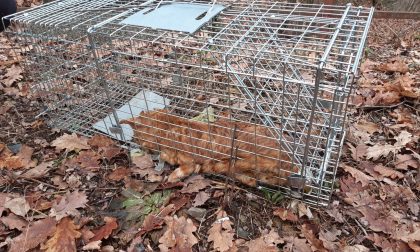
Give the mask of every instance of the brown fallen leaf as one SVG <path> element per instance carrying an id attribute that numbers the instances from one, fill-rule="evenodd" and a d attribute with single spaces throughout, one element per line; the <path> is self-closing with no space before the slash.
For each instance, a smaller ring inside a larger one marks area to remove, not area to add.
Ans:
<path id="1" fill-rule="evenodd" d="M 362 223 L 368 223 L 370 229 L 377 232 L 383 232 L 389 234 L 393 234 L 395 230 L 399 220 L 385 209 L 385 206 L 380 205 L 373 207 L 367 206 L 363 206 L 357 209 L 363 214 Z M 387 216 L 387 218 L 383 218 L 383 216 Z"/>
<path id="2" fill-rule="evenodd" d="M 370 249 L 362 245 L 355 245 L 351 246 L 346 246 L 343 248 L 343 252 L 369 252 L 370 250 Z"/>
<path id="3" fill-rule="evenodd" d="M 87 143 L 92 147 L 100 148 L 112 146 L 117 144 L 112 140 L 112 139 L 106 136 L 99 134 L 97 134 L 95 135 L 89 139 Z"/>
<path id="4" fill-rule="evenodd" d="M 7 216 L 0 217 L 0 221 L 10 229 L 16 229 L 20 231 L 21 231 L 26 227 L 28 226 L 28 222 L 27 221 L 12 213 L 11 213 Z"/>
<path id="5" fill-rule="evenodd" d="M 131 169 L 131 170 L 133 174 L 137 174 L 141 177 L 150 182 L 159 182 L 163 180 L 163 178 L 158 171 L 157 171 L 153 168 L 137 168 L 135 167 Z"/>
<path id="6" fill-rule="evenodd" d="M 415 200 L 410 200 L 407 205 L 409 208 L 411 212 L 414 216 L 418 216 L 419 215 L 420 207 L 420 202 L 414 201 Z"/>
<path id="7" fill-rule="evenodd" d="M 230 220 L 225 211 L 219 210 L 217 214 L 216 221 L 212 225 L 208 232 L 208 236 L 207 240 L 210 242 L 213 242 L 213 247 L 216 251 L 223 252 L 227 251 L 234 246 L 233 240 L 235 232 L 232 228 L 233 223 Z"/>
<path id="8" fill-rule="evenodd" d="M 365 105 L 373 105 L 371 106 L 380 105 L 391 105 L 399 103 L 401 98 L 401 94 L 399 92 L 393 91 L 388 91 L 378 90 L 372 98 L 368 98 L 366 102 L 365 101 Z"/>
<path id="9" fill-rule="evenodd" d="M 50 162 L 44 162 L 31 169 L 20 175 L 20 177 L 28 179 L 39 178 L 41 178 L 45 176 L 48 172 L 51 167 L 52 167 L 53 163 L 52 161 Z"/>
<path id="10" fill-rule="evenodd" d="M 378 64 L 377 63 L 368 59 L 365 60 L 365 61 L 361 63 L 360 67 L 360 71 L 363 73 L 367 73 L 368 72 L 373 71 L 374 67 Z"/>
<path id="11" fill-rule="evenodd" d="M 309 220 L 313 219 L 313 215 L 311 210 L 310 209 L 305 203 L 299 202 L 297 206 L 298 214 L 299 218 L 301 218 L 306 215 Z"/>
<path id="12" fill-rule="evenodd" d="M 22 73 L 23 71 L 21 67 L 15 64 L 8 68 L 7 67 L 6 73 L 3 78 L 3 80 L 0 80 L 0 82 L 4 83 L 6 87 L 11 87 L 13 84 L 14 83 L 22 79 Z"/>
<path id="13" fill-rule="evenodd" d="M 102 241 L 100 240 L 96 241 L 93 241 L 88 243 L 82 247 L 82 250 L 91 250 L 96 251 L 94 250 L 99 250 L 101 249 L 101 245 Z"/>
<path id="14" fill-rule="evenodd" d="M 409 70 L 408 66 L 400 59 L 398 59 L 393 62 L 389 63 L 383 63 L 376 67 L 377 70 L 387 72 L 394 72 L 407 73 Z"/>
<path id="15" fill-rule="evenodd" d="M 96 235 L 90 240 L 90 242 L 97 241 L 104 239 L 107 239 L 118 226 L 117 219 L 113 217 L 111 217 L 105 216 L 104 219 L 105 223 L 106 224 L 97 230 L 92 232 Z"/>
<path id="16" fill-rule="evenodd" d="M 271 252 L 275 252 L 279 251 L 278 247 L 276 246 L 279 244 L 283 244 L 284 240 L 279 237 L 278 233 L 274 230 L 271 230 L 268 234 L 268 230 L 264 230 L 259 238 L 250 241 L 244 244 L 244 245 L 248 247 L 248 251 L 252 251 Z"/>
<path id="17" fill-rule="evenodd" d="M 194 175 L 196 176 L 192 176 L 186 179 L 184 183 L 185 183 L 184 187 L 179 191 L 182 193 L 196 193 L 205 188 L 211 185 L 210 181 L 204 178 L 200 175 Z"/>
<path id="18" fill-rule="evenodd" d="M 56 185 L 59 189 L 65 189 L 69 187 L 69 185 L 64 181 L 62 176 L 56 175 L 52 177 L 51 180 L 55 186 Z"/>
<path id="19" fill-rule="evenodd" d="M 380 132 L 381 131 L 379 125 L 375 123 L 368 121 L 364 120 L 360 120 L 355 126 L 358 130 L 361 130 L 366 132 L 370 134 L 372 134 L 376 132 Z"/>
<path id="20" fill-rule="evenodd" d="M 89 241 L 96 235 L 87 227 L 85 226 L 80 230 L 82 239 L 85 244 L 89 243 Z"/>
<path id="21" fill-rule="evenodd" d="M 408 246 L 414 251 L 416 252 L 420 251 L 420 242 L 408 242 Z"/>
<path id="22" fill-rule="evenodd" d="M 361 182 L 362 186 L 363 187 L 368 185 L 369 183 L 369 181 L 374 181 L 375 179 L 359 170 L 348 165 L 345 164 L 341 166 L 345 171 L 351 174 L 356 180 L 356 182 Z"/>
<path id="23" fill-rule="evenodd" d="M 99 154 L 100 154 L 102 158 L 104 158 L 108 160 L 110 160 L 123 153 L 121 148 L 117 146 L 107 146 L 109 147 L 104 147 L 100 148 L 100 150 Z"/>
<path id="24" fill-rule="evenodd" d="M 341 231 L 333 226 L 327 230 L 321 230 L 319 233 L 319 239 L 323 242 L 323 246 L 329 251 L 340 251 L 340 244 L 337 237 L 341 235 Z"/>
<path id="25" fill-rule="evenodd" d="M 85 151 L 81 151 L 75 159 L 80 165 L 81 167 L 91 171 L 96 171 L 100 169 L 100 156 L 93 151 L 91 150 L 87 150 Z"/>
<path id="26" fill-rule="evenodd" d="M 8 252 L 23 252 L 27 251 L 36 247 L 43 242 L 50 236 L 55 232 L 56 227 L 56 223 L 55 219 L 51 218 L 45 218 L 30 224 L 30 226 L 23 230 L 23 232 L 18 236 L 12 239 L 11 245 Z"/>
<path id="27" fill-rule="evenodd" d="M 369 159 L 376 160 L 383 156 L 387 156 L 390 152 L 394 154 L 400 151 L 401 148 L 405 147 L 405 145 L 412 141 L 416 139 L 416 137 L 413 137 L 412 134 L 406 131 L 401 131 L 399 135 L 395 138 L 396 142 L 395 144 L 375 145 L 370 147 L 369 146 L 367 150 L 366 157 Z"/>
<path id="28" fill-rule="evenodd" d="M 416 99 L 420 97 L 420 89 L 416 84 L 414 80 L 410 75 L 406 74 L 406 75 L 399 76 L 397 79 L 391 82 L 388 82 L 384 84 L 384 89 L 388 91 L 389 92 L 395 92 L 402 96 Z"/>
<path id="29" fill-rule="evenodd" d="M 76 239 L 80 237 L 81 233 L 77 230 L 79 229 L 69 217 L 64 217 L 59 223 L 56 227 L 54 234 L 45 244 L 41 245 L 41 249 L 45 250 L 47 252 L 76 252 Z"/>
<path id="30" fill-rule="evenodd" d="M 400 251 L 397 249 L 398 243 L 398 242 L 392 239 L 387 238 L 389 237 L 384 237 L 384 235 L 379 233 L 373 233 L 367 235 L 366 238 L 372 241 L 377 247 L 382 248 L 382 251 Z"/>
<path id="31" fill-rule="evenodd" d="M 401 225 L 398 227 L 396 229 L 392 236 L 392 238 L 396 239 L 397 240 L 401 240 L 407 243 L 411 242 L 420 241 L 420 223 L 410 223 L 405 225 Z"/>
<path id="32" fill-rule="evenodd" d="M 297 222 L 298 220 L 298 216 L 294 214 L 292 210 L 290 210 L 283 208 L 276 208 L 273 213 L 273 215 L 277 216 L 284 221 L 288 221 Z"/>
<path id="33" fill-rule="evenodd" d="M 56 147 L 56 149 L 60 150 L 64 150 L 64 149 L 69 151 L 90 149 L 90 147 L 88 144 L 88 139 L 85 137 L 79 136 L 74 133 L 70 135 L 69 134 L 65 134 L 58 138 L 53 141 L 52 140 L 51 146 Z"/>
<path id="34" fill-rule="evenodd" d="M 340 223 L 344 223 L 345 221 L 344 217 L 342 212 L 340 212 L 340 208 L 336 207 L 332 207 L 325 209 L 326 213 L 333 218 L 334 218 L 334 220 Z"/>
<path id="35" fill-rule="evenodd" d="M 395 165 L 396 169 L 404 170 L 408 170 L 410 168 L 408 167 L 416 168 L 420 165 L 418 160 L 413 157 L 413 155 L 407 154 L 397 154 L 396 157 Z"/>
<path id="36" fill-rule="evenodd" d="M 124 179 L 125 177 L 129 176 L 131 172 L 130 169 L 122 167 L 118 167 L 118 168 L 114 170 L 108 175 L 108 179 L 115 181 L 120 181 Z"/>
<path id="37" fill-rule="evenodd" d="M 283 251 L 292 252 L 312 252 L 312 250 L 309 245 L 306 241 L 306 239 L 301 239 L 297 237 L 293 237 L 289 236 L 291 237 L 285 237 L 284 239 L 286 242 L 285 246 L 283 247 Z"/>
<path id="38" fill-rule="evenodd" d="M 18 197 L 12 198 L 8 197 L 5 199 L 4 208 L 8 209 L 15 214 L 20 216 L 25 217 L 29 210 L 30 210 L 30 206 L 28 202 L 26 201 L 25 197 Z"/>
<path id="39" fill-rule="evenodd" d="M 15 155 L 6 147 L 2 149 L 0 156 L 0 168 L 4 168 L 11 169 L 11 170 L 23 168 L 27 169 L 35 166 L 35 162 L 31 159 L 33 152 L 33 148 L 30 147 L 25 145 L 22 145 L 22 146 L 18 153 Z"/>
<path id="40" fill-rule="evenodd" d="M 311 245 L 313 251 L 327 252 L 327 251 L 323 245 L 323 242 L 316 237 L 315 231 L 313 227 L 309 224 L 303 224 L 301 229 L 302 233 Z"/>
<path id="41" fill-rule="evenodd" d="M 142 155 L 132 155 L 132 161 L 134 165 L 138 168 L 143 169 L 150 168 L 154 168 L 155 166 L 155 165 L 150 155 L 146 154 Z"/>
<path id="42" fill-rule="evenodd" d="M 200 191 L 196 196 L 194 200 L 193 201 L 193 206 L 195 207 L 203 205 L 210 197 L 210 196 L 207 192 L 203 191 Z"/>
<path id="43" fill-rule="evenodd" d="M 373 167 L 373 170 L 377 172 L 381 175 L 385 177 L 388 177 L 392 179 L 399 179 L 404 178 L 404 174 L 391 168 L 381 165 L 377 165 Z"/>
<path id="44" fill-rule="evenodd" d="M 15 197 L 20 197 L 14 194 L 8 193 L 4 193 L 0 192 L 0 217 L 5 209 L 4 205 L 6 201 L 6 199 L 12 198 Z"/>
<path id="45" fill-rule="evenodd" d="M 183 216 L 179 217 L 179 218 L 175 215 L 172 217 L 169 216 L 165 217 L 165 221 L 167 228 L 164 234 L 159 240 L 159 247 L 162 252 L 171 251 L 192 251 L 193 246 L 198 243 L 197 238 L 193 234 L 197 229 L 192 220 Z"/>
<path id="46" fill-rule="evenodd" d="M 364 144 L 360 144 L 355 147 L 349 143 L 346 144 L 348 145 L 351 153 L 351 157 L 356 161 L 361 161 L 365 155 L 365 154 L 367 150 L 368 146 Z"/>
<path id="47" fill-rule="evenodd" d="M 175 212 L 185 205 L 188 200 L 178 200 L 176 205 L 174 204 L 169 204 L 160 210 L 158 215 L 152 214 L 147 215 L 144 220 L 141 228 L 132 241 L 127 251 L 132 252 L 136 251 L 135 247 L 136 247 L 138 243 L 142 242 L 143 240 L 142 236 L 150 231 L 162 228 L 163 224 L 165 223 L 164 218 L 165 217 Z"/>
<path id="48" fill-rule="evenodd" d="M 74 191 L 73 193 L 67 192 L 61 199 L 58 204 L 55 202 L 51 209 L 50 214 L 51 217 L 56 217 L 57 220 L 61 220 L 63 218 L 67 216 L 79 216 L 80 214 L 77 208 L 84 208 L 86 203 L 88 202 L 86 194 L 83 192 Z"/>

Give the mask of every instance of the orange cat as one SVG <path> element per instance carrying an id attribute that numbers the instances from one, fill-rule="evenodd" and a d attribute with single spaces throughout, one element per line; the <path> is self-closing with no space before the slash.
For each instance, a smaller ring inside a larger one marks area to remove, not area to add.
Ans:
<path id="1" fill-rule="evenodd" d="M 241 122 L 233 122 L 226 120 L 219 120 L 213 123 L 202 122 L 185 119 L 171 114 L 166 110 L 157 110 L 148 112 L 142 112 L 139 117 L 121 121 L 120 124 L 128 124 L 134 129 L 135 139 L 143 148 L 161 151 L 161 159 L 172 165 L 180 165 L 177 169 L 171 173 L 168 180 L 172 182 L 177 181 L 193 173 L 207 173 L 220 174 L 232 177 L 250 186 L 256 186 L 257 180 L 272 185 L 285 185 L 289 175 L 298 172 L 298 168 L 292 165 L 288 156 L 282 150 L 280 145 L 276 139 L 271 138 L 267 127 Z M 236 157 L 232 161 L 231 157 Z"/>

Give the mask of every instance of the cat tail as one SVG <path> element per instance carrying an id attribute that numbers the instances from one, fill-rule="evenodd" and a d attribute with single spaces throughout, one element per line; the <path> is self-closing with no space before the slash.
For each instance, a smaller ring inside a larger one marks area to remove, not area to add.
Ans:
<path id="1" fill-rule="evenodd" d="M 128 118 L 130 119 L 126 119 L 120 120 L 119 124 L 120 123 L 121 124 L 125 124 L 129 125 L 133 128 L 134 128 L 136 124 L 135 119 L 136 118 Z"/>

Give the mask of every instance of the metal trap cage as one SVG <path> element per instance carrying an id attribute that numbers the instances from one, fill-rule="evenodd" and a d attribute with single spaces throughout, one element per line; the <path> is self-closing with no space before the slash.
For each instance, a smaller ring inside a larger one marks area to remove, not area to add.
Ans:
<path id="1" fill-rule="evenodd" d="M 76 6 L 72 13 L 84 10 L 85 26 L 77 19 L 69 21 L 70 29 L 63 30 L 58 37 L 70 43 L 66 50 L 72 51 L 74 44 L 81 44 L 86 57 L 81 65 L 92 78 L 82 83 L 83 91 L 71 92 L 71 104 L 59 99 L 55 101 L 55 108 L 66 107 L 54 119 L 57 126 L 87 135 L 98 131 L 128 143 L 160 152 L 164 160 L 179 167 L 173 174 L 179 178 L 197 171 L 228 175 L 246 184 L 283 192 L 287 195 L 299 198 L 313 205 L 327 205 L 333 189 L 337 165 L 345 133 L 344 126 L 348 100 L 362 54 L 374 9 L 351 6 L 333 6 L 256 0 L 252 1 L 134 1 L 100 1 L 103 5 L 91 9 Z M 54 74 L 61 83 L 56 86 L 67 91 L 64 80 L 69 79 L 66 75 Z M 43 91 L 48 100 L 60 93 L 48 88 Z M 59 55 L 60 66 L 68 65 L 68 59 Z M 45 42 L 29 44 L 42 44 L 41 51 L 49 49 Z M 35 24 L 29 23 L 27 29 L 34 30 Z M 34 32 L 27 37 L 38 39 Z M 40 82 L 49 80 L 40 76 Z M 76 1 L 64 0 L 63 4 Z M 45 68 L 51 68 L 45 60 Z M 75 38 L 69 42 L 67 36 Z"/>

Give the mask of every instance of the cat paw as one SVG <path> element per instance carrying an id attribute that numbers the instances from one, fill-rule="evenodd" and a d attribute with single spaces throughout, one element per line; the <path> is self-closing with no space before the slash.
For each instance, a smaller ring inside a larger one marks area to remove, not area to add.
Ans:
<path id="1" fill-rule="evenodd" d="M 184 176 L 185 178 L 185 176 L 182 170 L 178 168 L 176 169 L 170 174 L 168 178 L 168 182 L 176 182 L 180 181 Z"/>

